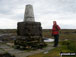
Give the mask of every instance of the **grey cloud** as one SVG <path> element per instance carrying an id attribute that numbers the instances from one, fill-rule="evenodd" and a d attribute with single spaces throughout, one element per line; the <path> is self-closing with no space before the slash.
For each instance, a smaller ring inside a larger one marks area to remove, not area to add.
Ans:
<path id="1" fill-rule="evenodd" d="M 0 14 L 4 15 L 0 17 L 1 19 L 1 17 L 7 19 L 5 18 L 10 19 L 19 20 L 23 20 L 24 16 L 24 13 L 19 13 L 19 15 L 16 11 L 15 13 L 13 12 L 17 9 L 26 9 L 24 8 L 26 4 L 32 4 L 34 6 L 34 10 L 35 16 L 37 19 L 38 22 L 40 17 L 40 19 L 43 18 L 47 18 L 45 20 L 49 18 L 50 20 L 51 16 L 53 18 L 54 17 L 58 19 L 56 20 L 60 20 L 61 18 L 66 21 L 66 19 L 75 19 L 76 17 L 75 18 L 76 12 L 75 8 L 76 10 L 76 0 L 0 0 Z M 67 26 L 65 25 L 64 24 L 63 28 L 67 28 L 65 27 L 71 28 L 68 24 Z M 44 24 L 43 20 L 42 23 L 43 24 Z M 44 26 L 43 26 L 44 28 L 46 27 Z"/>
<path id="2" fill-rule="evenodd" d="M 76 0 L 63 0 L 59 1 L 57 8 L 59 6 L 60 9 L 59 10 L 63 12 L 70 12 L 68 13 L 72 12 L 70 13 L 76 13 L 76 9 L 75 11 L 76 7 Z"/>
<path id="3" fill-rule="evenodd" d="M 51 11 L 55 13 L 55 12 L 58 13 L 76 13 L 76 9 L 75 11 L 76 7 L 76 0 L 48 0 L 48 2 L 46 2 L 48 5 L 49 10 L 50 8 L 50 12 L 52 8 L 56 9 L 56 11 Z M 47 9 L 47 8 L 46 7 L 46 9 Z"/>

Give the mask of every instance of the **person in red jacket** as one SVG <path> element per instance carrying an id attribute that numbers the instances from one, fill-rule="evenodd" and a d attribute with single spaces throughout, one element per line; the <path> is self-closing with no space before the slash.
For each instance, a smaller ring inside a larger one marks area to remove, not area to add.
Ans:
<path id="1" fill-rule="evenodd" d="M 53 21 L 53 25 L 52 32 L 52 36 L 54 36 L 54 47 L 57 47 L 58 46 L 59 36 L 59 32 L 60 28 L 57 24 L 56 21 Z"/>

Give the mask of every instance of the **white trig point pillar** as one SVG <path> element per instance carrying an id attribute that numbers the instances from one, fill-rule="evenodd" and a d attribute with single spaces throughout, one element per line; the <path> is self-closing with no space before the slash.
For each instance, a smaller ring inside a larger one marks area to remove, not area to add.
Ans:
<path id="1" fill-rule="evenodd" d="M 24 22 L 29 22 L 27 21 L 34 22 L 35 22 L 33 10 L 33 6 L 29 4 L 27 5 L 26 6 L 24 16 Z"/>

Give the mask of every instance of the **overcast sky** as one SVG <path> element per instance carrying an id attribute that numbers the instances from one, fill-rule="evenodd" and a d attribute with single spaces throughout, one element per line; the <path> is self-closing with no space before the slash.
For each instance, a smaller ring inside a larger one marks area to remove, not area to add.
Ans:
<path id="1" fill-rule="evenodd" d="M 0 0 L 0 29 L 14 29 L 12 28 L 16 29 L 17 27 L 17 22 L 19 22 L 23 21 L 24 17 L 25 7 L 25 5 L 29 4 L 33 5 L 34 11 L 35 21 L 37 22 L 41 22 L 43 30 L 44 29 L 51 29 L 53 24 L 52 24 L 54 20 L 56 20 L 59 26 L 63 29 L 76 29 L 76 0 Z"/>

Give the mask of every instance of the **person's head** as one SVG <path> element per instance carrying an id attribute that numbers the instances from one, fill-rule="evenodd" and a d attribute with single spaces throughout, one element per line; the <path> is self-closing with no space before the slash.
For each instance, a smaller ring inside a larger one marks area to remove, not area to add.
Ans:
<path id="1" fill-rule="evenodd" d="M 53 25 L 57 25 L 56 21 L 53 21 Z"/>

